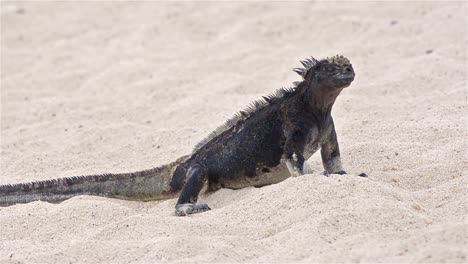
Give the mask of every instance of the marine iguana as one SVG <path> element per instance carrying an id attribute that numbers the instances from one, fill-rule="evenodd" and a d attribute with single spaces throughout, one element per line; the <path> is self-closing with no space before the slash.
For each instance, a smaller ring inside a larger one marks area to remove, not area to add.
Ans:
<path id="1" fill-rule="evenodd" d="M 250 186 L 262 186 L 279 182 L 290 176 L 298 176 L 303 174 L 304 162 L 320 148 L 325 174 L 346 174 L 341 163 L 339 146 L 331 112 L 334 103 L 340 92 L 354 80 L 355 74 L 350 61 L 341 54 L 318 61 L 312 57 L 301 62 L 304 67 L 293 69 L 302 77 L 302 81 L 294 83 L 293 87 L 281 89 L 252 103 L 247 109 L 241 111 L 213 132 L 196 146 L 191 154 L 180 158 L 172 163 L 148 170 L 130 173 L 82 176 L 0 186 L 0 206 L 4 206 L 35 201 L 59 202 L 78 195 L 92 195 L 131 200 L 148 201 L 174 197 L 180 193 L 175 209 L 176 215 L 181 216 L 211 210 L 207 204 L 197 204 L 198 196 L 204 185 L 208 182 L 208 190 L 214 191 L 220 188 L 230 188 L 234 189 Z"/>

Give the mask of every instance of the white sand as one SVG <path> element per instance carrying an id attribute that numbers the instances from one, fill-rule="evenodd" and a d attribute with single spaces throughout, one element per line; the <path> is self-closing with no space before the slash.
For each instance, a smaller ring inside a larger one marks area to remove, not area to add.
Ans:
<path id="1" fill-rule="evenodd" d="M 341 53 L 350 58 L 357 73 L 355 82 L 341 94 L 333 111 L 345 166 L 350 173 L 368 172 L 368 179 L 351 175 L 326 177 L 319 174 L 322 169 L 319 154 L 312 158 L 311 165 L 317 172 L 267 187 L 238 190 L 222 190 L 200 197 L 214 210 L 187 218 L 173 216 L 174 200 L 143 203 L 92 197 L 77 197 L 57 205 L 39 202 L 0 209 L 0 262 L 97 263 L 166 262 L 467 262 L 467 69 L 467 3 L 457 3 L 282 3 L 242 4 L 125 2 L 117 3 L 90 2 L 78 4 L 58 2 L 29 3 L 1 1 L 1 163 L 0 184 L 48 179 L 67 176 L 140 170 L 163 164 L 191 151 L 195 144 L 226 119 L 255 99 L 300 78 L 290 68 L 299 66 L 299 60 L 312 55 L 320 58 Z"/>

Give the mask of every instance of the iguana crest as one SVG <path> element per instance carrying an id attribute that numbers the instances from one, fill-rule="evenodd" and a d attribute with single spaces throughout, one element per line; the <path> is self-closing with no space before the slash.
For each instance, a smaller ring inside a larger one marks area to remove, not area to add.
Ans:
<path id="1" fill-rule="evenodd" d="M 345 65 L 349 65 L 350 63 L 349 59 L 341 55 L 336 55 L 334 56 L 329 58 L 323 59 L 325 60 L 329 62 L 329 63 L 333 63 L 338 65 L 341 66 Z"/>
<path id="2" fill-rule="evenodd" d="M 239 112 L 229 119 L 222 125 L 217 128 L 195 146 L 193 152 L 199 149 L 211 140 L 226 131 L 230 129 L 236 125 L 240 122 L 244 121 L 250 117 L 256 112 L 268 106 L 280 101 L 285 97 L 294 94 L 297 83 L 295 83 L 295 86 L 290 88 L 282 88 L 277 90 L 273 93 L 262 97 L 262 99 L 257 100 L 248 105 L 247 108 Z"/>
<path id="3" fill-rule="evenodd" d="M 300 61 L 304 68 L 294 68 L 293 70 L 298 74 L 304 79 L 309 70 L 313 67 L 319 63 L 324 62 L 333 63 L 338 65 L 341 66 L 350 64 L 350 63 L 349 59 L 348 59 L 342 55 L 334 55 L 336 56 L 328 57 L 319 61 L 313 57 Z"/>

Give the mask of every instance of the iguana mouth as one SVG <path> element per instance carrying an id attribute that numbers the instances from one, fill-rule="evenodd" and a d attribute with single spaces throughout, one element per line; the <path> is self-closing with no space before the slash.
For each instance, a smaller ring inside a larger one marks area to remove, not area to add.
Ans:
<path id="1" fill-rule="evenodd" d="M 346 74 L 341 74 L 336 77 L 336 79 L 340 81 L 345 84 L 349 85 L 354 79 L 355 75 L 353 74 L 348 74 L 344 73 Z"/>
<path id="2" fill-rule="evenodd" d="M 341 73 L 343 74 L 339 74 L 337 77 L 338 80 L 348 80 L 352 81 L 354 80 L 355 74 L 351 73 Z"/>

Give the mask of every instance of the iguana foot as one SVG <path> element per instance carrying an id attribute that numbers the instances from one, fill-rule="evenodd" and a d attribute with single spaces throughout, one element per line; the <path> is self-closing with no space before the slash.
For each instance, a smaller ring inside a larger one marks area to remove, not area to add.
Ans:
<path id="1" fill-rule="evenodd" d="M 176 216 L 188 216 L 191 214 L 203 212 L 211 210 L 211 208 L 206 204 L 178 204 L 177 206 L 176 204 L 176 208 L 175 212 Z"/>
<path id="2" fill-rule="evenodd" d="M 290 160 L 286 160 L 286 159 L 282 161 L 286 164 L 288 170 L 290 173 L 291 177 L 295 177 L 302 176 L 304 174 L 302 169 L 301 169 L 297 166 L 296 162 Z"/>
<path id="3" fill-rule="evenodd" d="M 340 171 L 329 173 L 326 171 L 325 170 L 322 174 L 328 177 L 330 174 L 337 174 L 342 175 L 347 174 L 347 172 L 343 170 L 340 170 Z"/>
<path id="4" fill-rule="evenodd" d="M 298 177 L 304 175 L 304 174 L 300 169 L 296 168 L 294 168 L 290 173 L 292 177 Z"/>

